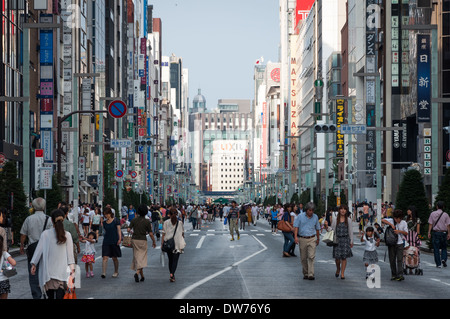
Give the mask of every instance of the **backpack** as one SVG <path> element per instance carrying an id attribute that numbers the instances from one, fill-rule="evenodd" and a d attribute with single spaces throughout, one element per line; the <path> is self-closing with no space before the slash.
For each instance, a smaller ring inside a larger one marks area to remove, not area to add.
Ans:
<path id="1" fill-rule="evenodd" d="M 385 231 L 385 242 L 387 246 L 392 246 L 397 244 L 398 240 L 398 234 L 395 233 L 393 228 L 390 226 L 388 226 Z"/>

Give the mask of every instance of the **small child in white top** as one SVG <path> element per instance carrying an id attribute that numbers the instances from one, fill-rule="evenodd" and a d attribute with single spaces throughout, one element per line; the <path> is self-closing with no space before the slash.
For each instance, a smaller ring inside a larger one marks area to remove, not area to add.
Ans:
<path id="1" fill-rule="evenodd" d="M 370 226 L 366 228 L 365 233 L 361 237 L 361 242 L 365 242 L 365 248 L 363 258 L 364 263 L 365 261 L 366 273 L 366 280 L 370 274 L 368 270 L 368 266 L 374 264 L 378 263 L 378 257 L 376 249 L 380 243 L 380 238 L 377 232 L 375 232 L 373 227 Z"/>
<path id="2" fill-rule="evenodd" d="M 94 246 L 96 242 L 96 235 L 94 232 L 90 232 L 87 237 L 88 238 L 84 237 L 79 241 L 85 243 L 85 247 L 82 258 L 82 262 L 85 262 L 86 277 L 88 278 L 90 277 L 94 277 L 93 268 L 93 263 L 95 263 L 95 255 L 96 251 Z"/>
<path id="3" fill-rule="evenodd" d="M 6 240 L 6 238 L 4 239 L 1 235 L 0 237 L 0 299 L 7 299 L 8 297 L 8 293 L 10 293 L 10 288 L 11 288 L 9 280 L 9 278 L 3 274 L 3 268 L 12 267 L 16 266 L 16 262 L 11 256 L 8 252 L 3 250 L 4 244 L 4 240 Z"/>

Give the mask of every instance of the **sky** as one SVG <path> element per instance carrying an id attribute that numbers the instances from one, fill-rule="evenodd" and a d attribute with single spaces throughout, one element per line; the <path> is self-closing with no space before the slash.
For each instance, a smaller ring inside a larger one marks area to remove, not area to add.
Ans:
<path id="1" fill-rule="evenodd" d="M 207 110 L 211 110 L 215 108 L 219 99 L 245 99 L 254 100 L 254 90 L 253 73 L 255 62 L 263 56 L 264 64 L 270 61 L 277 62 L 280 42 L 279 9 L 279 0 L 149 0 L 149 4 L 153 4 L 153 17 L 162 19 L 162 35 L 163 55 L 169 56 L 173 54 L 183 59 L 183 67 L 189 70 L 189 106 L 192 107 L 192 101 L 200 88 L 206 99 Z"/>

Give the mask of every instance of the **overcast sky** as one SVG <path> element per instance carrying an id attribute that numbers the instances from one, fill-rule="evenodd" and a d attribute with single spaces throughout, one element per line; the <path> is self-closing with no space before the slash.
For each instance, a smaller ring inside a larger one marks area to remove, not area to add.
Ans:
<path id="1" fill-rule="evenodd" d="M 169 56 L 173 53 L 183 59 L 183 67 L 189 69 L 189 107 L 199 88 L 207 100 L 207 108 L 210 110 L 216 107 L 218 99 L 248 99 L 253 100 L 254 95 L 253 82 L 253 70 L 255 61 L 263 57 L 265 65 L 268 61 L 277 62 L 280 38 L 279 17 L 279 0 L 150 0 L 148 4 L 153 4 L 153 17 L 162 19 L 162 33 L 163 55 Z"/>

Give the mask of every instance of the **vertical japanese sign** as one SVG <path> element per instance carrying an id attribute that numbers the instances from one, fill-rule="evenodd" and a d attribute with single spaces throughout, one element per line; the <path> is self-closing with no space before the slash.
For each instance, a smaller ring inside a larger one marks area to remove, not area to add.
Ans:
<path id="1" fill-rule="evenodd" d="M 39 33 L 40 37 L 40 96 L 39 94 L 40 102 L 40 111 L 41 143 L 44 150 L 44 162 L 53 162 L 53 135 L 52 131 L 53 123 L 53 99 L 54 93 L 53 70 L 53 29 L 40 29 Z M 53 23 L 53 14 L 41 14 L 40 19 L 40 23 Z"/>
<path id="2" fill-rule="evenodd" d="M 365 71 L 368 73 L 378 73 L 376 44 L 378 37 L 378 29 L 381 28 L 381 8 L 378 0 L 366 0 L 366 56 Z M 375 106 L 377 97 L 376 94 L 376 78 L 372 76 L 367 76 L 365 79 L 365 94 L 366 116 L 366 127 L 375 127 Z M 368 130 L 366 136 L 365 166 L 367 171 L 365 183 L 366 187 L 374 187 L 373 180 L 373 171 L 376 167 L 375 153 L 376 151 L 376 143 L 375 132 L 372 130 Z M 392 76 L 394 79 L 394 72 Z M 394 47 L 392 50 L 395 51 Z"/>
<path id="3" fill-rule="evenodd" d="M 291 93 L 290 102 L 290 136 L 298 136 L 297 127 L 297 81 L 297 75 L 296 71 L 297 67 L 296 58 L 292 56 L 290 66 L 291 70 L 290 72 L 291 88 L 290 95 Z M 289 139 L 289 143 L 291 147 L 290 151 L 290 165 L 289 170 L 291 170 L 291 182 L 296 184 L 298 177 L 298 171 L 297 173 L 298 165 L 298 155 L 299 157 L 298 148 L 298 139 L 294 138 Z M 294 46 L 295 41 L 291 41 L 291 46 Z"/>
<path id="4" fill-rule="evenodd" d="M 336 135 L 336 157 L 339 158 L 343 158 L 344 156 L 344 135 L 341 131 L 341 125 L 344 124 L 344 118 L 345 100 L 343 99 L 340 99 L 336 100 L 336 124 L 337 128 Z"/>
<path id="5" fill-rule="evenodd" d="M 431 75 L 431 55 L 430 36 L 425 34 L 417 34 L 417 122 L 430 122 L 431 116 L 431 81 L 430 83 Z"/>

